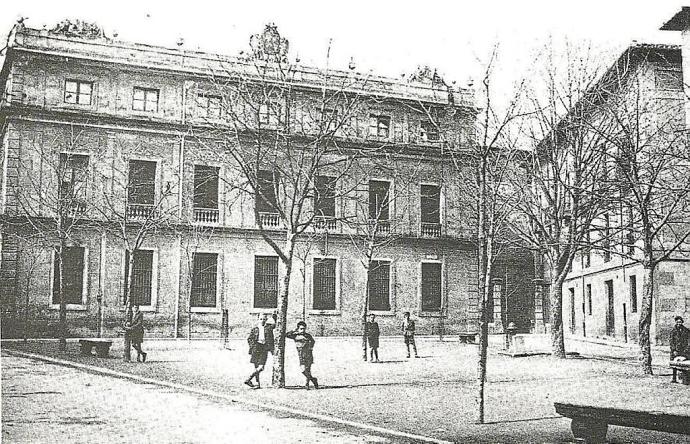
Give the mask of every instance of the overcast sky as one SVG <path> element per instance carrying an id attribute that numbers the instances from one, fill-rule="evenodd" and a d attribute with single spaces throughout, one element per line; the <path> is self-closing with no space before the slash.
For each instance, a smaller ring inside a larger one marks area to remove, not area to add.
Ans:
<path id="1" fill-rule="evenodd" d="M 335 2 L 317 1 L 254 0 L 213 2 L 205 0 L 178 2 L 171 1 L 113 0 L 107 2 L 90 0 L 74 1 L 5 0 L 0 11 L 0 28 L 6 33 L 19 16 L 28 17 L 27 24 L 33 27 L 52 26 L 63 18 L 80 18 L 99 23 L 109 35 L 116 29 L 120 39 L 173 47 L 179 37 L 183 37 L 188 48 L 232 54 L 247 48 L 249 36 L 263 29 L 264 23 L 275 22 L 283 36 L 289 39 L 292 54 L 298 54 L 304 63 L 320 66 L 325 64 L 328 45 L 331 40 L 331 65 L 345 69 L 352 56 L 359 71 L 372 70 L 376 73 L 396 77 L 403 73 L 411 73 L 417 65 L 426 64 L 437 68 L 448 79 L 464 85 L 469 77 L 477 77 L 481 70 L 478 59 L 486 59 L 494 42 L 500 42 L 502 66 L 506 77 L 520 78 L 533 62 L 536 51 L 548 38 L 561 39 L 565 36 L 574 41 L 589 40 L 597 47 L 618 53 L 633 41 L 679 43 L 679 33 L 658 31 L 659 27 L 684 5 L 682 0 L 625 0 L 533 1 L 483 0 L 467 2 L 426 0 L 420 1 L 395 1 L 351 0 Z"/>

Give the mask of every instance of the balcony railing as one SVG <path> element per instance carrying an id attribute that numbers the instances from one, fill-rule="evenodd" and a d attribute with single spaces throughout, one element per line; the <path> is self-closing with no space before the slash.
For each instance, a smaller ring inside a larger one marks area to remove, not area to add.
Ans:
<path id="1" fill-rule="evenodd" d="M 258 215 L 259 221 L 259 225 L 265 228 L 271 228 L 278 229 L 282 228 L 282 225 L 279 214 L 277 213 L 259 212 Z"/>
<path id="2" fill-rule="evenodd" d="M 334 217 L 322 216 L 318 216 L 314 218 L 313 225 L 316 230 L 332 231 L 337 229 L 337 222 Z"/>
<path id="3" fill-rule="evenodd" d="M 141 220 L 154 217 L 156 216 L 157 211 L 152 204 L 143 204 L 129 203 L 127 206 L 127 215 L 128 219 L 133 220 Z"/>
<path id="4" fill-rule="evenodd" d="M 386 220 L 387 221 L 379 220 L 369 220 L 369 225 L 373 230 L 375 227 L 375 235 L 386 235 L 390 234 L 390 222 Z"/>
<path id="5" fill-rule="evenodd" d="M 219 224 L 219 210 L 216 208 L 194 208 L 194 222 L 204 224 Z"/>
<path id="6" fill-rule="evenodd" d="M 441 223 L 431 223 L 421 222 L 420 233 L 421 237 L 437 238 L 441 236 Z"/>

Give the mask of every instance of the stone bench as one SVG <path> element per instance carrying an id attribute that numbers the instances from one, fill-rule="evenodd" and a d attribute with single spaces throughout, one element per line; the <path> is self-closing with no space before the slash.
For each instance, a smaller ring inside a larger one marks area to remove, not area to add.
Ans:
<path id="1" fill-rule="evenodd" d="M 670 361 L 669 366 L 673 371 L 672 380 L 673 383 L 677 382 L 676 379 L 676 373 L 680 372 L 681 383 L 685 385 L 690 385 L 690 359 L 685 361 Z"/>
<path id="2" fill-rule="evenodd" d="M 81 354 L 87 356 L 92 356 L 92 350 L 95 346 L 96 351 L 96 355 L 101 358 L 107 358 L 109 355 L 109 349 L 112 345 L 112 341 L 108 340 L 98 339 L 79 339 Z"/>
<path id="3" fill-rule="evenodd" d="M 668 414 L 660 412 L 649 412 L 633 410 L 599 407 L 556 402 L 554 405 L 557 413 L 561 415 L 572 419 L 571 428 L 574 438 L 583 440 L 587 443 L 605 443 L 608 425 L 613 425 L 680 434 L 690 435 L 690 416 Z"/>
<path id="4" fill-rule="evenodd" d="M 475 343 L 476 339 L 477 333 L 459 333 L 458 338 L 459 336 L 459 342 L 462 343 Z"/>

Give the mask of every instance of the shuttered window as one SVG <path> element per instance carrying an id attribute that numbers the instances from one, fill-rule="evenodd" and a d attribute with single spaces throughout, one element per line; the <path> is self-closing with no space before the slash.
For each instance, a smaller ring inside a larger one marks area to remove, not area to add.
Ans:
<path id="1" fill-rule="evenodd" d="M 277 308 L 278 292 L 278 258 L 271 256 L 255 256 L 254 287 L 254 308 Z"/>
<path id="2" fill-rule="evenodd" d="M 194 167 L 194 208 L 218 209 L 218 203 L 219 167 L 196 165 Z"/>
<path id="3" fill-rule="evenodd" d="M 322 258 L 320 259 L 314 259 L 313 274 L 313 309 L 318 310 L 336 310 L 336 259 L 328 258 Z"/>
<path id="4" fill-rule="evenodd" d="M 374 311 L 388 311 L 391 309 L 390 298 L 390 261 L 372 261 L 369 270 L 369 304 L 368 309 Z"/>
<path id="5" fill-rule="evenodd" d="M 191 307 L 216 307 L 217 283 L 217 274 L 218 254 L 214 253 L 193 253 L 193 267 L 191 297 Z"/>
<path id="6" fill-rule="evenodd" d="M 314 212 L 316 216 L 327 217 L 335 217 L 335 178 L 327 176 L 316 176 L 315 181 L 315 204 Z"/>
<path id="7" fill-rule="evenodd" d="M 421 223 L 432 223 L 436 224 L 440 223 L 440 187 L 435 185 L 421 185 Z"/>
<path id="8" fill-rule="evenodd" d="M 132 160 L 129 163 L 128 196 L 128 203 L 132 204 L 149 205 L 153 205 L 155 198 L 155 186 L 156 162 L 152 161 Z"/>
<path id="9" fill-rule="evenodd" d="M 260 193 L 257 193 L 256 200 L 257 211 L 265 213 L 277 213 L 276 204 L 275 180 L 274 173 L 271 171 L 260 170 L 257 174 L 257 186 Z"/>
<path id="10" fill-rule="evenodd" d="M 369 216 L 370 220 L 389 221 L 389 198 L 390 182 L 386 181 L 369 180 Z"/>

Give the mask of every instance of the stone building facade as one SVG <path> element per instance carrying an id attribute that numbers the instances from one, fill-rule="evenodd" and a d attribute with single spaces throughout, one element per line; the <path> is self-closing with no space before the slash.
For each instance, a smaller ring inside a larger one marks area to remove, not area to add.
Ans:
<path id="1" fill-rule="evenodd" d="M 638 342 L 644 275 L 638 224 L 639 219 L 627 205 L 626 200 L 617 198 L 625 191 L 618 190 L 612 194 L 609 210 L 599 216 L 591 230 L 590 247 L 584 247 L 576 257 L 563 287 L 563 318 L 565 334 L 623 342 Z M 644 156 L 644 150 L 663 145 L 662 134 L 671 134 L 674 139 L 685 130 L 687 117 L 683 109 L 688 97 L 684 96 L 683 85 L 687 80 L 682 61 L 681 48 L 673 45 L 636 44 L 628 48 L 613 65 L 604 79 L 617 69 L 624 73 L 620 78 L 621 91 L 612 92 L 610 97 L 619 97 L 642 105 L 635 109 L 643 119 L 648 119 L 649 125 L 644 127 L 643 136 L 650 138 L 638 156 Z M 690 314 L 689 266 L 686 248 L 682 247 L 658 265 L 654 274 L 652 313 L 650 336 L 652 344 L 668 344 L 674 316 L 680 315 L 687 318 Z M 608 168 L 607 178 L 615 184 L 617 171 Z M 620 159 L 615 153 L 605 161 L 614 162 L 613 158 Z M 657 257 L 664 250 L 657 244 Z M 596 111 L 592 111 L 592 118 L 597 120 Z"/>
<path id="2" fill-rule="evenodd" d="M 164 337 L 217 337 L 226 318 L 230 334 L 244 335 L 254 313 L 274 311 L 282 266 L 275 252 L 262 237 L 257 217 L 273 239 L 285 234 L 270 212 L 259 209 L 264 199 L 240 189 L 237 170 L 226 153 L 197 135 L 225 126 L 221 113 L 225 99 L 212 93 L 219 72 L 226 81 L 253 68 L 253 62 L 231 57 L 124 42 L 70 28 L 47 31 L 18 26 L 13 30 L 0 78 L 3 95 L 1 121 L 1 185 L 2 259 L 0 270 L 4 337 L 23 335 L 51 337 L 57 335 L 58 311 L 55 226 L 66 194 L 80 199 L 69 203 L 72 216 L 61 222 L 70 225 L 65 247 L 62 285 L 67 302 L 67 320 L 70 336 L 117 336 L 123 315 L 129 253 L 122 236 L 131 240 L 148 220 L 159 219 L 133 254 L 131 298 L 142 306 L 149 335 Z M 385 203 L 385 225 L 396 235 L 375 252 L 376 271 L 368 274 L 374 285 L 368 308 L 378 315 L 383 334 L 397 334 L 404 310 L 412 312 L 421 334 L 452 333 L 476 328 L 477 266 L 468 182 L 472 179 L 470 165 L 462 153 L 471 143 L 475 112 L 471 91 L 446 84 L 433 76 L 404 80 L 330 70 L 327 79 L 355 79 L 360 86 L 343 88 L 343 95 L 367 97 L 366 102 L 333 138 L 353 152 L 376 143 L 387 148 L 376 163 L 364 156 L 356 193 L 368 200 L 381 198 L 381 186 L 400 197 Z M 327 201 L 327 213 L 297 244 L 298 257 L 292 271 L 288 322 L 305 318 L 317 335 L 348 335 L 358 333 L 367 279 L 356 237 L 343 219 L 357 213 L 356 201 L 340 195 Z M 531 266 L 525 274 L 523 257 L 505 258 L 496 288 L 505 285 L 520 328 L 530 330 L 532 314 Z M 325 71 L 296 66 L 292 79 L 305 107 L 328 88 Z M 275 34 L 257 36 L 263 54 L 280 40 Z M 430 126 L 423 110 L 444 109 L 440 123 Z M 256 117 L 270 124 L 270 110 L 257 105 Z M 496 319 L 507 316 L 496 303 Z"/>

